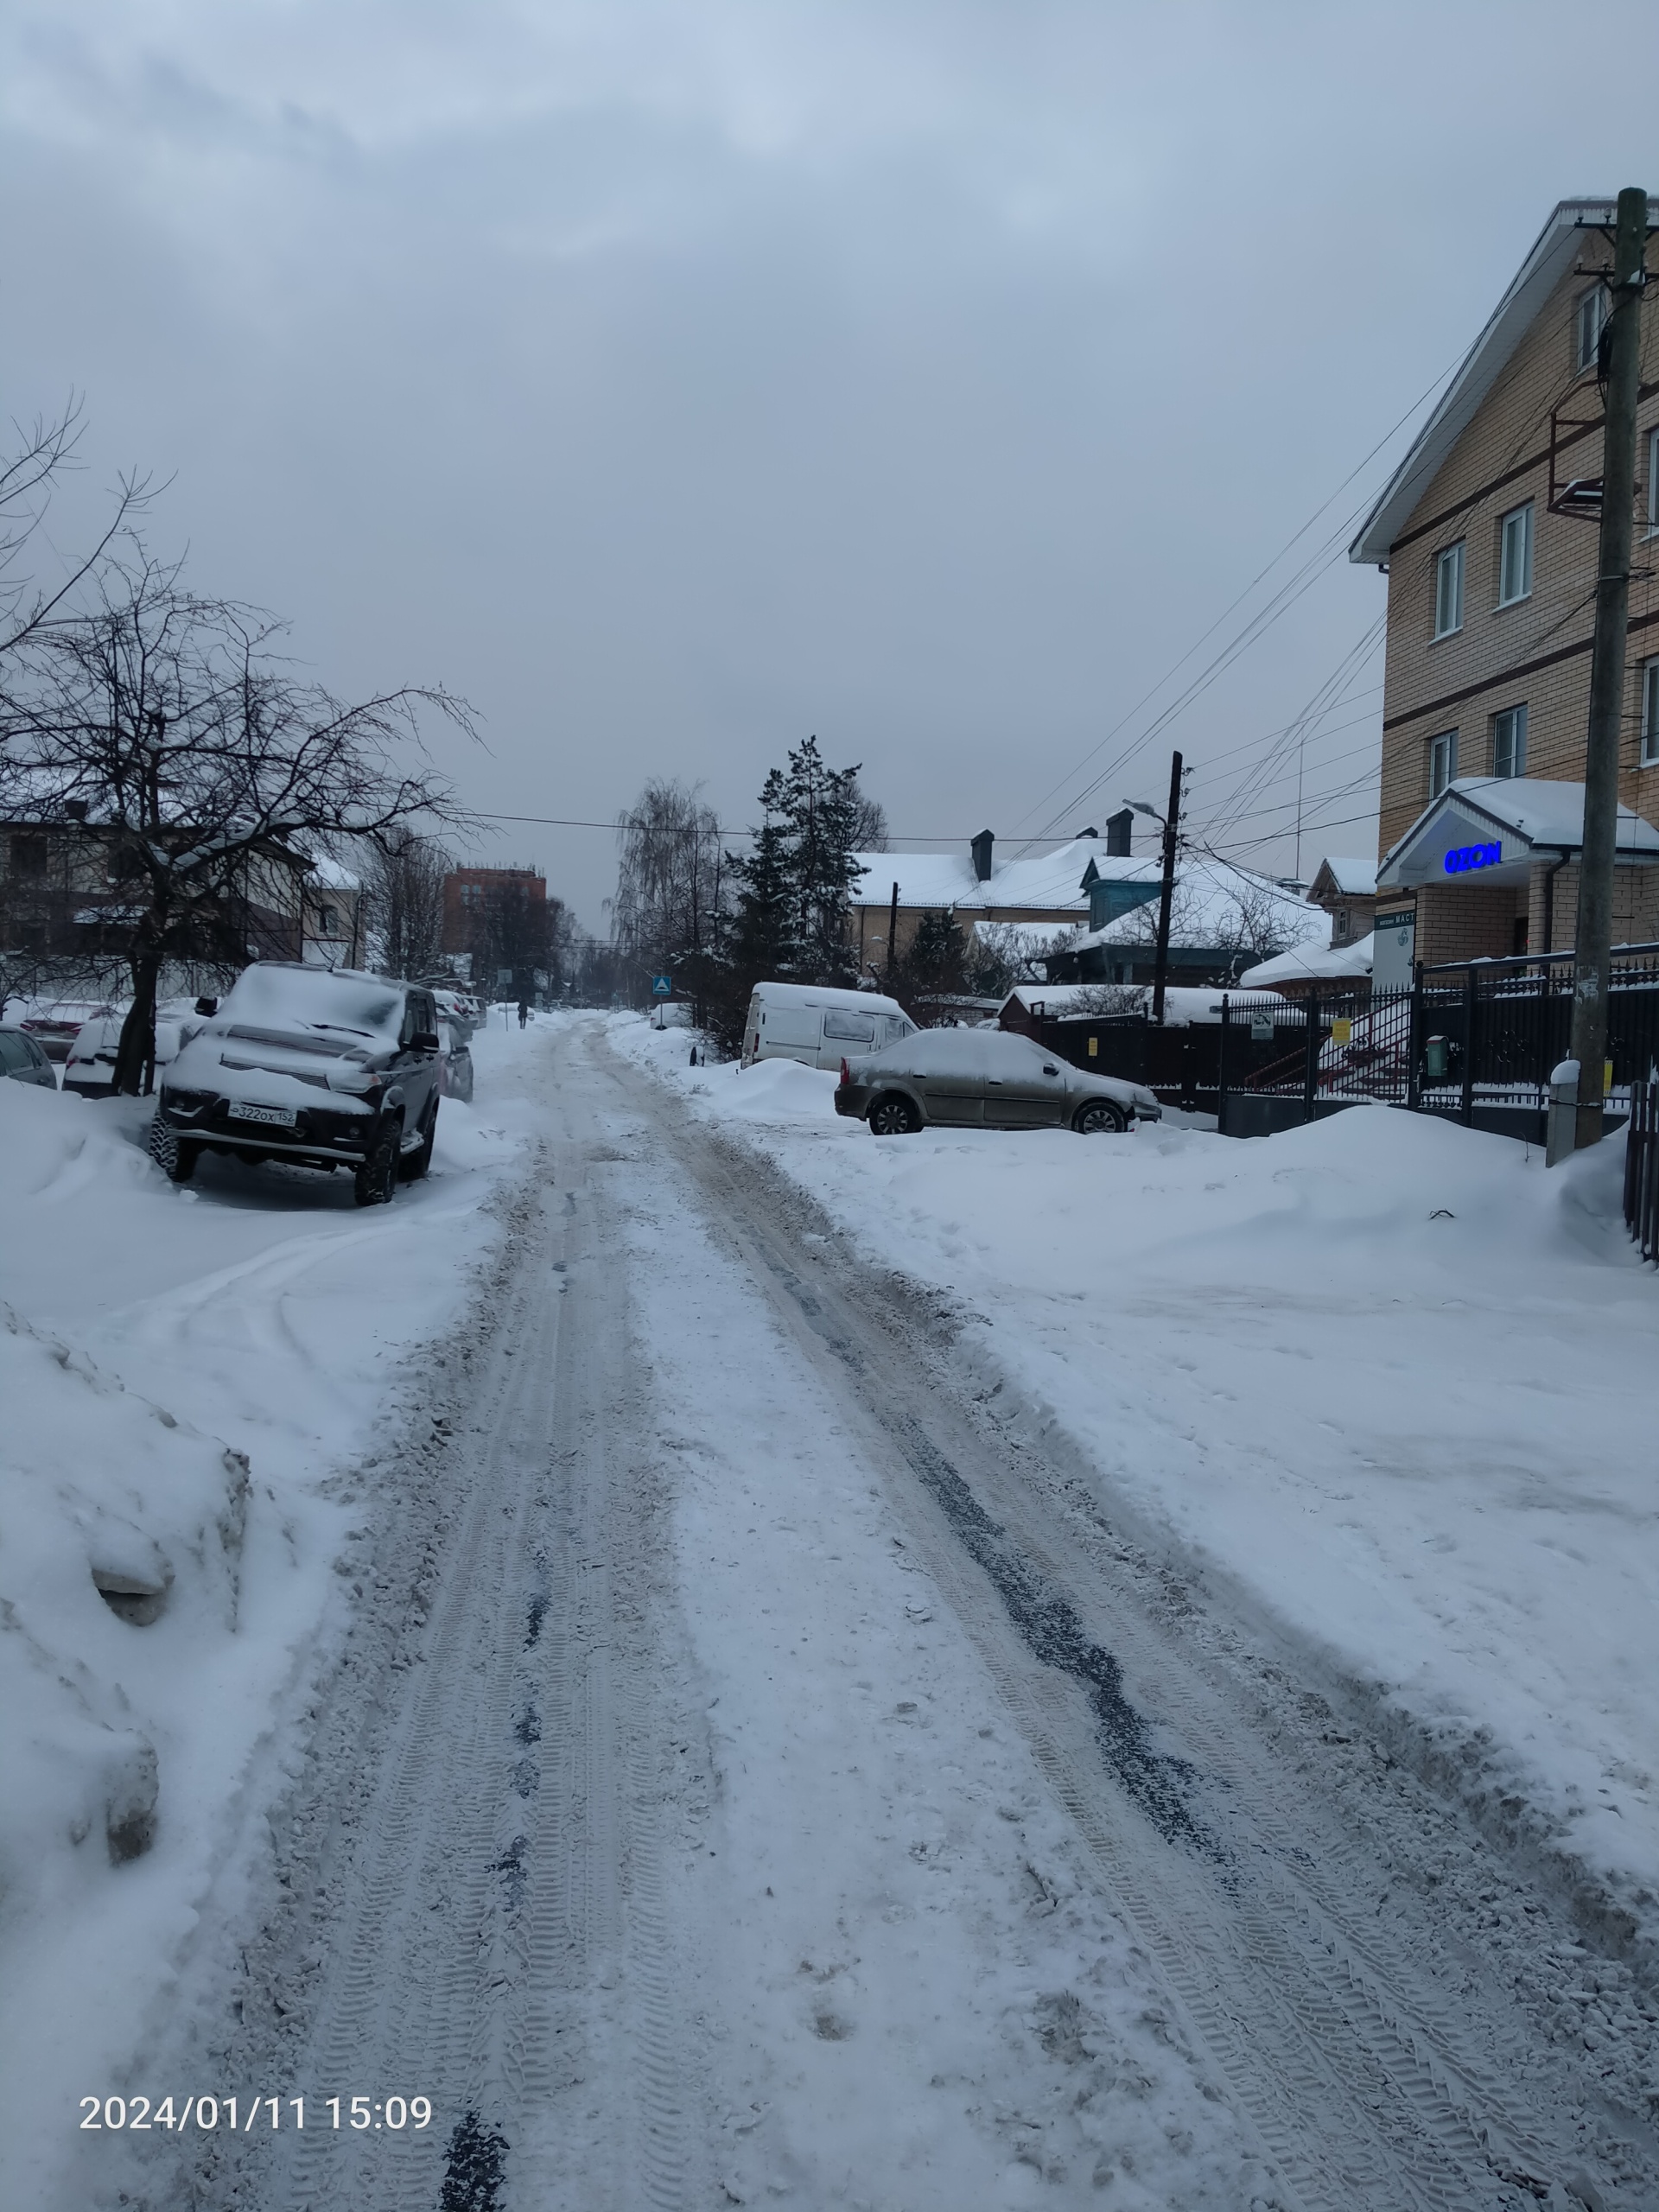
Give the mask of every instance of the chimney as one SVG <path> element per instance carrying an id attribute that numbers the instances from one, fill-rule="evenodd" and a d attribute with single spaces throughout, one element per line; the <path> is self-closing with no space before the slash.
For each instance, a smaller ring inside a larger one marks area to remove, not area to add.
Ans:
<path id="1" fill-rule="evenodd" d="M 976 879 L 982 882 L 989 880 L 992 874 L 992 861 L 994 841 L 994 833 L 988 829 L 978 834 L 971 842 L 971 850 Z"/>
<path id="2" fill-rule="evenodd" d="M 1108 818 L 1106 825 L 1108 856 L 1130 856 L 1132 849 L 1133 810 L 1126 805 L 1117 813 Z"/>

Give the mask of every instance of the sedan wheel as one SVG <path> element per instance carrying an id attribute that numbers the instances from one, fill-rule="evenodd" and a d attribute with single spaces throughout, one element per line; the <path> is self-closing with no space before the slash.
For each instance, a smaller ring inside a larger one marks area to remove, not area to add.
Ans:
<path id="1" fill-rule="evenodd" d="M 869 1128 L 874 1135 L 887 1135 L 912 1133 L 919 1127 L 918 1119 L 908 1101 L 900 1096 L 890 1095 L 878 1099 L 870 1108 L 868 1117 Z"/>
<path id="2" fill-rule="evenodd" d="M 1090 1102 L 1079 1109 L 1074 1118 L 1072 1126 L 1079 1134 L 1122 1133 L 1128 1126 L 1128 1118 L 1124 1110 L 1110 1099 L 1097 1099 Z"/>

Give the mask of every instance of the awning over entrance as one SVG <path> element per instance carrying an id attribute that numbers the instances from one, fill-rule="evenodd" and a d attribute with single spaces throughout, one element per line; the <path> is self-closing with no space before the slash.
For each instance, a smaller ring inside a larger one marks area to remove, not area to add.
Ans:
<path id="1" fill-rule="evenodd" d="M 1380 894 L 1412 890 L 1431 884 L 1524 886 L 1534 855 L 1552 859 L 1578 852 L 1582 844 L 1584 785 L 1543 779 L 1457 779 L 1427 808 L 1378 866 L 1377 888 Z M 1618 815 L 1617 852 L 1621 862 L 1659 862 L 1659 830 L 1622 804 Z"/>

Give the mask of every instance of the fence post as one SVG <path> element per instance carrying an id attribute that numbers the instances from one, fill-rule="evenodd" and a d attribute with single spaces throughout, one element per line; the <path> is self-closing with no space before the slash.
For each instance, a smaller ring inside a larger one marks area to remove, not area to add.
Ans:
<path id="1" fill-rule="evenodd" d="M 1304 1084 L 1304 1121 L 1306 1124 L 1313 1120 L 1318 1090 L 1319 1060 L 1322 1039 L 1319 996 L 1314 992 L 1306 1000 L 1307 1024 L 1306 1055 Z"/>
<path id="2" fill-rule="evenodd" d="M 1221 1002 L 1221 1028 L 1217 1057 L 1217 1134 L 1225 1135 L 1225 1111 L 1228 1090 L 1230 998 L 1224 992 Z"/>
<path id="3" fill-rule="evenodd" d="M 1472 963 L 1466 971 L 1465 1014 L 1465 1047 L 1459 1118 L 1465 1127 L 1473 1127 L 1475 1069 L 1478 1008 L 1478 976 Z"/>
<path id="4" fill-rule="evenodd" d="M 1409 1007 L 1408 1049 L 1407 1107 L 1410 1111 L 1421 1110 L 1421 1079 L 1424 1047 L 1423 1026 L 1424 1003 L 1423 963 L 1414 962 Z"/>

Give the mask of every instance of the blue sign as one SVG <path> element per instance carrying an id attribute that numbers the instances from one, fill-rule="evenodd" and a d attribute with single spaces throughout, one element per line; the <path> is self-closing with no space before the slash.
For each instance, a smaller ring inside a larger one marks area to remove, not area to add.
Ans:
<path id="1" fill-rule="evenodd" d="M 671 996 L 672 988 L 671 975 L 655 975 L 652 980 L 652 990 L 654 996 L 666 998 Z"/>
<path id="2" fill-rule="evenodd" d="M 1444 872 L 1452 874 L 1479 869 L 1500 864 L 1502 857 L 1501 842 L 1462 847 L 1448 851 L 1444 859 Z"/>

